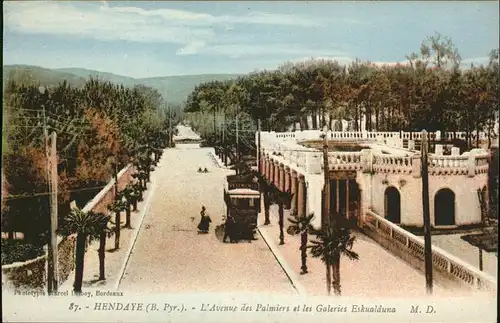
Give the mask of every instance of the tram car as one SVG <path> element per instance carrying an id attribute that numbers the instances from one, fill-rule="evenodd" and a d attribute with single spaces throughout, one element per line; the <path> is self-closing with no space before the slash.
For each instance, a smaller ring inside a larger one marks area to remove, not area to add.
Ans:
<path id="1" fill-rule="evenodd" d="M 246 174 L 242 175 L 228 175 L 224 192 L 224 197 L 226 208 L 226 219 L 230 214 L 234 220 L 234 224 L 231 227 L 232 241 L 246 240 L 250 241 L 254 239 L 254 235 L 257 227 L 257 222 L 258 214 L 260 211 L 260 198 L 259 185 L 256 178 L 255 178 L 250 174 Z"/>

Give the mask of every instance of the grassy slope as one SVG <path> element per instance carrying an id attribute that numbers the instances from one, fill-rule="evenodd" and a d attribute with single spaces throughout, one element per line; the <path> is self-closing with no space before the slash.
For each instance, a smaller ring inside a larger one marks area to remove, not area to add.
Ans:
<path id="1" fill-rule="evenodd" d="M 208 81 L 234 79 L 240 75 L 234 74 L 209 74 L 161 77 L 137 79 L 114 74 L 79 68 L 47 69 L 35 66 L 21 65 L 6 65 L 3 72 L 4 82 L 10 73 L 14 73 L 17 80 L 29 78 L 38 81 L 43 86 L 53 86 L 66 80 L 70 85 L 79 87 L 83 85 L 90 76 L 109 81 L 116 84 L 123 84 L 124 86 L 131 87 L 137 84 L 141 84 L 149 86 L 156 89 L 166 98 L 168 102 L 176 104 L 183 102 L 196 85 Z"/>
<path id="2" fill-rule="evenodd" d="M 41 86 L 55 86 L 66 80 L 70 85 L 78 87 L 83 86 L 85 82 L 85 79 L 79 76 L 69 73 L 57 71 L 36 66 L 22 65 L 8 65 L 3 67 L 3 82 L 5 83 L 9 77 L 14 77 L 18 81 L 34 83 L 40 83 Z"/>

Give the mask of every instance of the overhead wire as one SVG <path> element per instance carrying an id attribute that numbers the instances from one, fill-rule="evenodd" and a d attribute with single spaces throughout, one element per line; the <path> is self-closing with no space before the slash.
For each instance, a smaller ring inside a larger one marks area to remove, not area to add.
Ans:
<path id="1" fill-rule="evenodd" d="M 10 195 L 5 198 L 7 200 L 26 199 L 31 198 L 48 195 L 52 194 L 52 192 L 39 192 L 41 193 L 27 194 Z M 86 188 L 70 190 L 66 191 L 72 193 L 83 191 L 101 189 L 107 186 L 108 185 L 101 185 L 103 186 L 98 186 Z"/>

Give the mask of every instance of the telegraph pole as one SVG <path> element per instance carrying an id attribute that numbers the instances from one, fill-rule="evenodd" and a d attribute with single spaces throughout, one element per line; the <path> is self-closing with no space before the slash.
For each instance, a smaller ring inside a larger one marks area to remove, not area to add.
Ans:
<path id="1" fill-rule="evenodd" d="M 421 157 L 421 166 L 422 188 L 423 213 L 424 227 L 424 243 L 425 241 L 424 250 L 425 273 L 426 281 L 426 289 L 428 294 L 431 295 L 433 291 L 432 259 L 431 237 L 430 226 L 429 194 L 428 164 L 428 134 L 426 130 L 422 130 Z"/>
<path id="2" fill-rule="evenodd" d="M 323 190 L 324 198 L 323 204 L 324 203 L 323 211 L 324 213 L 322 219 L 322 228 L 329 228 L 330 222 L 330 191 L 329 172 L 328 149 L 328 142 L 327 133 L 328 127 L 327 129 L 326 124 L 323 128 L 324 133 L 323 142 L 323 160 L 324 166 L 323 164 L 324 176 L 324 186 Z"/>
<path id="3" fill-rule="evenodd" d="M 226 121 L 226 117 L 224 113 L 223 117 L 222 130 L 222 138 L 223 136 L 221 148 L 222 148 L 222 157 L 224 164 L 224 166 L 227 166 L 227 157 L 225 143 L 225 133 Z"/>
<path id="4" fill-rule="evenodd" d="M 57 136 L 55 132 L 52 133 L 50 140 L 51 147 L 49 148 L 49 139 L 48 137 L 45 118 L 44 119 L 44 127 L 46 147 L 46 151 L 48 159 L 48 167 L 47 165 L 49 183 L 50 193 L 49 197 L 50 203 L 50 229 L 49 234 L 50 240 L 48 244 L 48 285 L 47 283 L 48 293 L 57 292 L 58 288 L 58 256 L 57 239 L 58 217 L 58 202 L 57 197 L 58 191 L 57 152 L 56 146 L 57 140 Z M 50 149 L 50 157 L 49 155 L 49 151 Z"/>
<path id="5" fill-rule="evenodd" d="M 51 222 L 51 241 L 53 253 L 53 260 L 54 272 L 53 285 L 54 291 L 58 291 L 58 253 L 57 240 L 58 218 L 58 181 L 57 158 L 57 136 L 56 132 L 53 132 L 51 137 L 51 187 L 52 191 Z"/>
<path id="6" fill-rule="evenodd" d="M 236 115 L 236 162 L 240 161 L 239 160 L 239 138 L 238 121 L 238 115 Z"/>
<path id="7" fill-rule="evenodd" d="M 257 168 L 258 172 L 261 172 L 261 166 L 260 162 L 261 156 L 260 157 L 261 151 L 261 122 L 260 117 L 257 122 L 258 122 L 257 127 L 258 125 L 257 142 Z"/>
<path id="8" fill-rule="evenodd" d="M 172 146 L 172 137 L 173 139 L 172 132 L 172 117 L 170 105 L 169 105 L 167 101 L 167 106 L 169 113 L 169 143 L 168 145 L 170 149 Z"/>
<path id="9" fill-rule="evenodd" d="M 477 249 L 479 249 L 479 270 L 482 271 L 483 271 L 483 251 L 481 247 L 481 246 Z"/>
<path id="10" fill-rule="evenodd" d="M 50 164 L 51 166 L 49 143 L 49 139 L 46 121 L 45 107 L 43 105 L 43 111 L 42 109 L 43 117 L 44 136 L 44 140 L 46 159 L 46 179 L 48 187 L 49 195 L 49 211 L 52 206 L 51 199 L 52 201 L 51 191 L 51 174 L 50 176 L 51 169 Z M 47 245 L 48 249 L 47 268 L 47 288 L 49 295 L 54 291 L 53 284 L 54 273 L 53 250 L 52 242 L 51 238 L 52 234 L 52 213 L 49 231 L 49 242 Z"/>

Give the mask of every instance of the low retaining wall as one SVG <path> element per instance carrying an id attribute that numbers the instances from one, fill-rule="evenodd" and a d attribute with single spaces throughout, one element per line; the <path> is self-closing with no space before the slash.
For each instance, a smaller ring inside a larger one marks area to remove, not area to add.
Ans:
<path id="1" fill-rule="evenodd" d="M 21 289 L 43 290 L 46 288 L 47 266 L 47 253 L 37 258 L 22 262 L 14 263 L 2 266 L 2 287 Z M 69 277 L 75 266 L 75 236 L 58 237 L 58 273 L 59 285 L 63 284 Z M 107 213 L 107 205 L 112 202 L 115 194 L 115 182 L 113 178 L 83 209 L 84 212 L 93 211 Z M 128 165 L 118 173 L 118 189 L 121 190 L 133 179 L 134 168 L 132 165 Z"/>
<path id="2" fill-rule="evenodd" d="M 4 287 L 19 289 L 23 289 L 23 288 L 36 290 L 45 288 L 46 282 L 46 254 L 41 256 L 24 262 L 18 262 L 2 266 L 2 290 Z"/>

